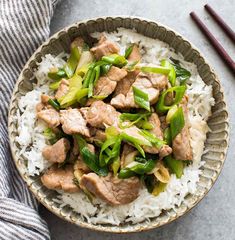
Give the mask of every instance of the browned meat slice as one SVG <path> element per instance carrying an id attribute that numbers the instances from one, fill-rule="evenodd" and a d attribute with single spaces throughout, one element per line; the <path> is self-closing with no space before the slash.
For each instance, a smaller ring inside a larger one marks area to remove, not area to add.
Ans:
<path id="1" fill-rule="evenodd" d="M 67 152 L 68 152 L 70 148 L 70 144 L 68 140 L 66 138 L 62 138 L 54 144 L 50 146 L 46 146 L 43 150 L 42 153 L 43 157 L 49 161 L 49 162 L 56 163 L 63 163 L 66 158 Z"/>
<path id="2" fill-rule="evenodd" d="M 162 131 L 163 131 L 168 127 L 168 123 L 166 121 L 166 116 L 162 116 L 160 117 L 161 127 Z"/>
<path id="3" fill-rule="evenodd" d="M 128 58 L 128 61 L 132 62 L 136 61 L 140 61 L 141 57 L 141 55 L 138 47 L 135 43 L 132 50 L 132 51 Z"/>
<path id="4" fill-rule="evenodd" d="M 134 161 L 134 160 L 138 153 L 138 151 L 136 151 L 136 149 L 128 144 L 124 144 L 121 156 L 121 168 L 124 168 L 125 167 L 133 161 Z"/>
<path id="5" fill-rule="evenodd" d="M 118 94 L 122 94 L 126 96 L 126 95 L 130 89 L 132 85 L 135 81 L 136 77 L 139 73 L 139 71 L 138 70 L 134 70 L 136 71 L 128 72 L 127 76 L 122 79 L 118 82 L 117 81 L 117 85 L 114 92 L 114 96 L 117 96 Z"/>
<path id="6" fill-rule="evenodd" d="M 94 91 L 94 95 L 107 96 L 111 94 L 115 89 L 117 85 L 118 80 L 119 81 L 127 75 L 127 71 L 124 69 L 122 69 L 112 66 L 106 76 L 100 77 L 95 86 Z"/>
<path id="7" fill-rule="evenodd" d="M 45 94 L 42 94 L 41 97 L 41 103 L 46 104 L 48 103 L 49 99 L 53 99 L 54 98 Z"/>
<path id="8" fill-rule="evenodd" d="M 50 127 L 54 128 L 60 125 L 60 118 L 59 113 L 53 108 L 48 109 L 42 110 L 37 113 L 37 118 L 42 120 L 47 123 Z"/>
<path id="9" fill-rule="evenodd" d="M 150 124 L 151 123 L 153 127 L 154 128 L 149 131 L 157 137 L 161 139 L 163 139 L 163 134 L 161 128 L 161 123 L 157 114 L 156 113 L 152 113 L 148 120 Z"/>
<path id="10" fill-rule="evenodd" d="M 53 108 L 52 106 L 48 104 L 49 99 L 53 99 L 54 97 L 46 95 L 47 94 L 42 94 L 41 97 L 41 102 L 36 105 L 36 111 L 39 112 L 42 110 Z"/>
<path id="11" fill-rule="evenodd" d="M 87 122 L 86 121 L 82 116 L 78 109 L 70 109 L 66 110 L 61 110 L 60 113 L 60 119 L 62 126 L 63 131 L 67 134 L 72 134 L 79 133 L 85 136 L 89 137 L 90 135 L 88 127 L 86 125 Z"/>
<path id="12" fill-rule="evenodd" d="M 115 124 L 116 125 L 118 124 L 119 118 L 120 113 L 115 110 L 111 105 L 107 104 L 102 101 L 94 101 L 88 109 L 88 107 L 82 108 L 80 110 L 88 123 L 92 126 L 94 127 L 101 128 L 105 128 L 105 125 L 109 125 L 110 126 Z"/>
<path id="13" fill-rule="evenodd" d="M 107 76 L 111 81 L 115 81 L 117 82 L 124 78 L 127 74 L 127 71 L 125 69 L 121 69 L 117 67 L 113 66 L 112 66 L 109 71 L 108 70 Z"/>
<path id="14" fill-rule="evenodd" d="M 161 129 L 161 123 L 157 114 L 155 113 L 154 113 L 148 118 L 149 122 L 153 125 L 153 129 L 150 130 L 150 132 L 158 138 L 162 140 L 163 138 L 163 133 Z M 152 147 L 146 146 L 143 147 L 146 152 L 150 153 L 155 154 L 159 153 L 160 158 L 162 158 L 170 154 L 171 154 L 172 150 L 168 145 L 163 145 L 160 149 L 156 147 Z"/>
<path id="15" fill-rule="evenodd" d="M 41 180 L 44 186 L 45 186 L 49 189 L 59 190 L 61 189 L 65 191 L 66 192 L 75 192 L 79 191 L 79 188 L 75 185 L 73 181 L 74 177 L 73 172 L 73 167 L 72 165 L 68 165 L 64 168 L 59 168 L 55 165 L 54 165 L 51 167 L 42 175 Z"/>
<path id="16" fill-rule="evenodd" d="M 94 55 L 96 59 L 99 59 L 103 57 L 104 56 L 119 52 L 119 47 L 114 43 L 108 40 L 107 40 L 105 36 L 102 36 L 97 45 L 89 50 L 94 54 Z"/>
<path id="17" fill-rule="evenodd" d="M 191 160 L 193 159 L 192 148 L 190 144 L 190 134 L 189 129 L 188 110 L 187 106 L 188 100 L 189 99 L 185 96 L 182 100 L 181 105 L 183 109 L 185 122 L 185 126 L 184 127 L 181 131 L 174 139 L 172 144 L 173 152 L 175 159 L 182 160 Z"/>
<path id="18" fill-rule="evenodd" d="M 100 77 L 97 82 L 94 88 L 94 95 L 97 96 L 107 96 L 111 94 L 115 89 L 116 88 L 117 82 L 113 81 L 111 81 L 108 77 L 102 76 L 104 77 Z"/>
<path id="19" fill-rule="evenodd" d="M 88 140 L 86 141 L 91 142 L 104 142 L 106 140 L 106 136 L 105 132 L 100 129 L 97 129 L 93 127 L 88 128 L 90 129 L 90 131 L 91 137 L 86 139 Z"/>
<path id="20" fill-rule="evenodd" d="M 141 185 L 140 181 L 137 177 L 133 177 L 126 179 L 120 179 L 116 177 L 114 177 L 110 174 L 106 177 L 100 177 L 94 173 L 90 173 L 82 176 L 80 183 L 80 187 L 86 189 L 93 194 L 103 200 L 112 205 L 120 205 L 129 203 L 136 199 L 138 196 L 139 190 Z"/>
<path id="21" fill-rule="evenodd" d="M 163 145 L 160 150 L 159 155 L 160 159 L 164 158 L 166 156 L 170 155 L 172 152 L 172 148 L 171 147 L 167 145 Z"/>
<path id="22" fill-rule="evenodd" d="M 148 94 L 148 97 L 151 104 L 153 104 L 157 102 L 160 92 L 160 91 L 164 89 L 167 85 L 168 79 L 167 81 L 167 76 L 159 74 L 149 74 L 139 73 L 135 81 L 132 86 L 134 86 L 139 89 Z M 111 100 L 111 105 L 112 105 L 117 108 L 124 108 L 133 107 L 138 108 L 139 106 L 135 103 L 134 99 L 134 95 L 131 87 L 126 96 L 122 93 L 118 95 Z"/>
<path id="23" fill-rule="evenodd" d="M 65 79 L 62 79 L 62 80 L 57 91 L 55 95 L 55 98 L 58 99 L 65 95 L 66 95 L 69 90 L 69 81 Z"/>

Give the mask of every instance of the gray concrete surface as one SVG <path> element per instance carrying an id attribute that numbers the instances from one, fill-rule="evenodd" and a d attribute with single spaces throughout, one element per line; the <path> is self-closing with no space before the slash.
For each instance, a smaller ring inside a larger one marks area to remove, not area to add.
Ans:
<path id="1" fill-rule="evenodd" d="M 48 223 L 51 233 L 52 239 L 61 240 L 79 240 L 86 239 L 109 240 L 113 239 L 130 240 L 134 239 L 139 240 L 155 239 L 162 240 L 231 240 L 235 240 L 235 152 L 234 154 L 235 136 L 234 128 L 235 122 L 235 81 L 234 77 L 217 55 L 206 39 L 195 26 L 188 14 L 193 10 L 196 11 L 235 60 L 235 47 L 232 43 L 212 20 L 202 7 L 208 2 L 215 8 L 232 28 L 235 29 L 235 0 L 165 0 L 122 0 L 116 1 L 108 0 L 94 1 L 88 0 L 84 1 L 78 0 L 62 0 L 58 5 L 51 23 L 51 32 L 53 33 L 59 30 L 63 27 L 77 21 L 93 17 L 108 15 L 134 15 L 144 17 L 158 21 L 171 27 L 187 38 L 199 48 L 214 68 L 221 80 L 227 101 L 230 118 L 231 133 L 230 138 L 230 146 L 226 162 L 219 178 L 213 188 L 201 203 L 188 214 L 174 222 L 159 229 L 137 234 L 117 235 L 95 232 L 72 225 L 58 218 L 43 208 L 41 210 L 42 215 Z"/>

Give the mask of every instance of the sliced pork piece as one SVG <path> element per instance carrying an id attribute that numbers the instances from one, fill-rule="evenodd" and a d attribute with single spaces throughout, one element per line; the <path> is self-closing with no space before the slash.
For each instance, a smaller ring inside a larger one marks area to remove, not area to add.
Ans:
<path id="1" fill-rule="evenodd" d="M 106 76 L 112 81 L 116 81 L 117 82 L 124 78 L 127 74 L 127 71 L 125 69 L 121 69 L 117 67 L 113 66 L 112 66 L 108 72 Z"/>
<path id="2" fill-rule="evenodd" d="M 166 116 L 162 116 L 160 117 L 161 127 L 161 128 L 164 133 L 164 130 L 168 127 L 168 123 L 166 121 Z"/>
<path id="3" fill-rule="evenodd" d="M 111 126 L 112 125 L 117 125 L 119 121 L 119 117 L 120 113 L 115 110 L 111 105 L 107 104 L 102 101 L 94 101 L 88 109 L 88 107 L 82 108 L 80 110 L 85 118 L 88 124 L 90 124 L 92 127 L 103 128 L 107 125 Z"/>
<path id="4" fill-rule="evenodd" d="M 159 118 L 157 114 L 156 113 L 152 113 L 150 117 L 148 119 L 149 123 L 151 123 L 153 127 L 154 128 L 149 131 L 157 137 L 161 139 L 163 139 L 163 133 L 161 129 L 161 123 Z"/>
<path id="5" fill-rule="evenodd" d="M 59 190 L 61 189 L 65 191 L 66 192 L 75 192 L 79 191 L 79 188 L 75 185 L 73 181 L 74 177 L 73 172 L 73 167 L 72 165 L 68 165 L 64 168 L 58 168 L 57 165 L 54 165 L 51 167 L 42 175 L 41 180 L 44 186 L 45 186 L 49 189 Z"/>
<path id="6" fill-rule="evenodd" d="M 184 114 L 185 124 L 185 125 L 181 131 L 174 139 L 172 144 L 173 152 L 175 159 L 182 160 L 191 160 L 193 159 L 192 148 L 190 144 L 190 134 L 189 129 L 188 110 L 187 106 L 188 100 L 188 99 L 185 95 L 180 105 L 182 106 Z"/>
<path id="7" fill-rule="evenodd" d="M 88 127 L 86 126 L 87 122 L 86 121 L 82 116 L 78 109 L 69 109 L 67 110 L 61 110 L 60 113 L 60 119 L 62 126 L 63 131 L 67 134 L 74 134 L 78 133 L 83 135 L 87 137 L 91 136 L 90 135 Z"/>
<path id="8" fill-rule="evenodd" d="M 46 146 L 43 150 L 42 153 L 43 157 L 49 161 L 49 162 L 56 163 L 61 163 L 65 161 L 67 153 L 68 152 L 70 148 L 70 144 L 68 140 L 66 138 L 62 138 L 54 144 L 50 146 Z"/>
<path id="9" fill-rule="evenodd" d="M 151 104 L 153 104 L 157 102 L 160 92 L 160 91 L 164 89 L 167 85 L 168 79 L 167 81 L 167 76 L 159 74 L 149 74 L 139 73 L 135 81 L 132 86 L 135 86 L 137 88 L 148 94 L 148 97 Z M 118 95 L 111 100 L 111 105 L 112 105 L 117 108 L 126 108 L 133 107 L 138 108 L 139 106 L 135 103 L 134 98 L 133 90 L 132 87 L 131 87 L 126 96 L 122 93 Z"/>
<path id="10" fill-rule="evenodd" d="M 128 57 L 128 61 L 132 62 L 139 61 L 140 61 L 141 57 L 141 55 L 138 47 L 135 43 L 132 49 L 132 51 Z"/>
<path id="11" fill-rule="evenodd" d="M 95 142 L 99 141 L 100 142 L 104 142 L 106 139 L 106 135 L 104 131 L 103 130 L 92 127 L 89 128 L 90 130 L 91 137 L 86 139 L 88 140 L 87 141 L 92 143 Z"/>
<path id="12" fill-rule="evenodd" d="M 86 189 L 97 197 L 103 200 L 109 204 L 112 205 L 120 205 L 129 203 L 136 199 L 138 196 L 139 190 L 141 186 L 140 180 L 136 177 L 132 177 L 127 179 L 120 179 L 117 177 L 113 177 L 110 173 L 108 176 L 104 177 L 100 177 L 94 173 L 91 173 L 83 175 L 80 181 L 80 187 Z"/>
<path id="13" fill-rule="evenodd" d="M 96 84 L 94 88 L 94 95 L 97 96 L 107 96 L 111 94 L 115 89 L 117 84 L 117 82 L 113 81 L 111 81 L 108 77 L 102 76 L 104 77 L 100 77 Z"/>
<path id="14" fill-rule="evenodd" d="M 123 94 L 125 97 L 126 95 L 130 89 L 132 85 L 135 81 L 136 80 L 136 76 L 139 74 L 139 70 L 134 70 L 136 71 L 128 72 L 126 76 L 127 77 L 125 77 L 119 81 L 118 80 L 117 85 L 114 92 L 114 96 L 116 96 L 120 94 Z"/>
<path id="15" fill-rule="evenodd" d="M 54 99 L 54 97 L 46 95 L 47 94 L 42 94 L 41 97 L 41 102 L 36 105 L 36 111 L 39 112 L 42 110 L 54 108 L 49 104 L 48 103 L 49 99 Z"/>
<path id="16" fill-rule="evenodd" d="M 99 59 L 103 57 L 104 56 L 116 53 L 118 53 L 120 49 L 119 48 L 116 44 L 108 40 L 107 40 L 105 36 L 102 36 L 99 41 L 97 45 L 89 50 L 94 54 L 94 55 L 96 59 Z"/>
<path id="17" fill-rule="evenodd" d="M 48 124 L 48 126 L 54 128 L 60 125 L 60 117 L 58 112 L 53 108 L 49 108 L 49 109 L 42 110 L 37 113 L 37 118 L 42 120 Z"/>
<path id="18" fill-rule="evenodd" d="M 67 94 L 67 93 L 69 90 L 69 81 L 65 79 L 62 79 L 60 84 L 58 90 L 56 91 L 55 98 L 58 99 L 62 97 Z"/>
<path id="19" fill-rule="evenodd" d="M 125 69 L 121 69 L 114 66 L 113 65 L 105 77 L 104 76 L 100 77 L 96 84 L 94 88 L 94 95 L 107 96 L 111 94 L 115 89 L 117 85 L 118 80 L 119 81 L 127 75 L 127 71 Z"/>

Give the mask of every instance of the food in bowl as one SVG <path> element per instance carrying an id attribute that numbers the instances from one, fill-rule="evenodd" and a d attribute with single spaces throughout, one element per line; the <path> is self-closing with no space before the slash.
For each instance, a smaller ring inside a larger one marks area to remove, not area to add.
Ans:
<path id="1" fill-rule="evenodd" d="M 113 33 L 96 33 L 92 35 L 98 42 L 90 47 L 80 36 L 72 42 L 69 54 L 63 53 L 57 56 L 46 55 L 38 65 L 35 75 L 37 82 L 32 90 L 20 99 L 17 117 L 19 134 L 16 138 L 22 149 L 20 153 L 26 161 L 28 175 L 41 175 L 41 181 L 47 188 L 55 190 L 61 193 L 53 200 L 63 205 L 69 205 L 90 223 L 99 224 L 105 223 L 116 225 L 126 222 L 136 223 L 159 215 L 163 211 L 181 204 L 185 197 L 196 192 L 196 184 L 199 179 L 201 160 L 207 133 L 209 129 L 206 122 L 211 113 L 211 107 L 214 103 L 211 86 L 207 86 L 200 77 L 194 64 L 185 61 L 181 55 L 176 53 L 163 42 L 145 37 L 131 30 L 120 29 Z"/>

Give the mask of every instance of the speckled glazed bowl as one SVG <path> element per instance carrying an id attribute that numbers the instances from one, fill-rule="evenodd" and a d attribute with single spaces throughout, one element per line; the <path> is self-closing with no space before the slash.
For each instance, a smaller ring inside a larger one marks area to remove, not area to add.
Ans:
<path id="1" fill-rule="evenodd" d="M 198 50 L 189 42 L 182 37 L 177 33 L 167 27 L 155 22 L 134 17 L 106 17 L 79 22 L 74 24 L 60 31 L 51 37 L 48 41 L 41 45 L 29 60 L 23 69 L 15 86 L 9 111 L 9 135 L 12 154 L 16 165 L 22 177 L 28 185 L 32 192 L 43 205 L 58 216 L 68 221 L 77 225 L 95 230 L 119 233 L 142 231 L 158 227 L 171 222 L 179 217 L 183 215 L 196 205 L 207 193 L 211 189 L 221 170 L 225 159 L 228 146 L 228 131 L 229 127 L 227 110 L 223 92 L 218 79 L 214 72 Z M 137 224 L 126 224 L 119 226 L 89 224 L 82 219 L 79 214 L 75 212 L 68 206 L 61 207 L 58 203 L 52 202 L 57 193 L 46 188 L 42 184 L 39 177 L 32 177 L 25 175 L 25 168 L 24 160 L 19 157 L 19 146 L 15 140 L 17 133 L 17 124 L 13 121 L 13 117 L 16 113 L 19 98 L 32 89 L 32 83 L 35 81 L 33 72 L 36 67 L 36 62 L 40 62 L 43 55 L 50 53 L 56 55 L 63 51 L 68 51 L 70 43 L 76 36 L 81 36 L 88 40 L 88 34 L 98 31 L 113 31 L 120 27 L 131 29 L 136 29 L 138 33 L 154 39 L 158 39 L 167 43 L 177 52 L 181 53 L 187 61 L 195 63 L 199 73 L 204 82 L 208 85 L 212 85 L 213 89 L 213 96 L 215 99 L 215 105 L 212 109 L 213 113 L 208 122 L 211 131 L 207 136 L 205 147 L 207 151 L 202 157 L 205 164 L 202 168 L 202 173 L 198 182 L 196 195 L 188 195 L 182 205 L 173 210 L 163 212 L 160 216 L 153 219 L 149 222 L 145 222 Z"/>

